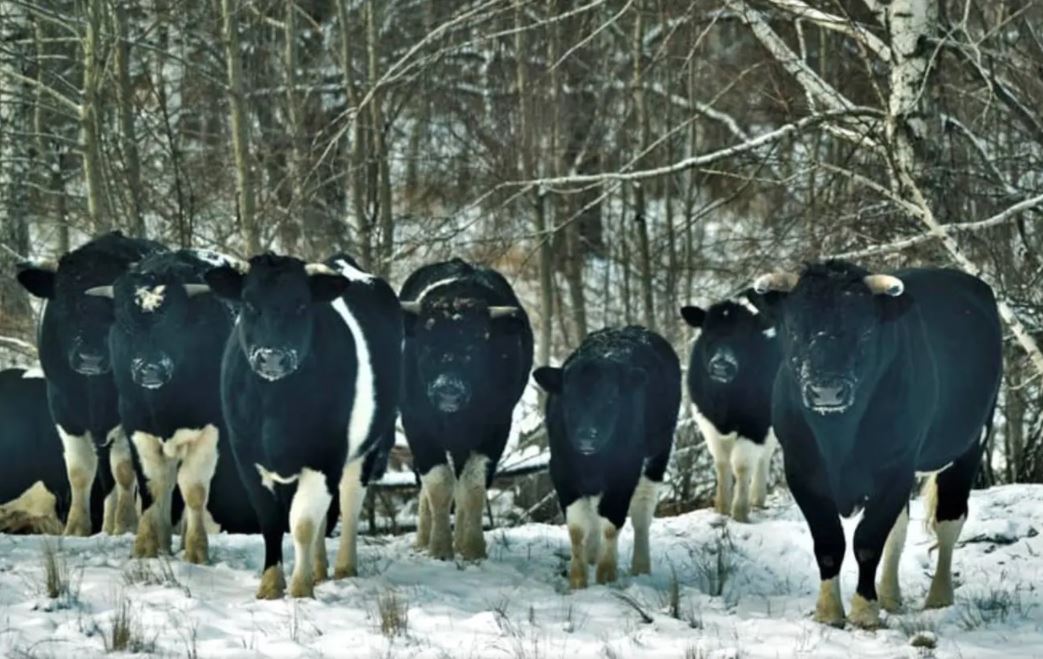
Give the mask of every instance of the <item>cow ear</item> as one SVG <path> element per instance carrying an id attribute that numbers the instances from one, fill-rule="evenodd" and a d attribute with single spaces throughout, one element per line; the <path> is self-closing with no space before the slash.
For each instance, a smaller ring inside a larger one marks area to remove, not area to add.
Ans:
<path id="1" fill-rule="evenodd" d="M 241 300 L 244 275 L 237 269 L 229 265 L 225 265 L 209 270 L 203 277 L 212 292 L 221 299 L 236 302 Z"/>
<path id="2" fill-rule="evenodd" d="M 309 276 L 309 286 L 313 302 L 320 303 L 330 303 L 342 296 L 350 284 L 348 279 L 338 274 L 317 273 Z"/>
<path id="3" fill-rule="evenodd" d="M 880 295 L 873 296 L 880 310 L 880 315 L 883 322 L 891 322 L 901 317 L 908 312 L 915 302 L 912 295 L 907 291 L 902 294 L 895 297 Z"/>
<path id="4" fill-rule="evenodd" d="M 533 377 L 537 384 L 548 393 L 560 393 L 563 386 L 563 370 L 560 368 L 545 366 L 536 369 L 533 373 Z"/>
<path id="5" fill-rule="evenodd" d="M 682 317 L 688 325 L 694 328 L 701 328 L 706 316 L 706 311 L 696 306 L 685 306 L 680 309 L 680 313 Z"/>
<path id="6" fill-rule="evenodd" d="M 53 299 L 55 290 L 56 268 L 51 265 L 42 265 L 31 263 L 19 263 L 17 267 L 17 281 L 35 297 L 46 299 Z"/>

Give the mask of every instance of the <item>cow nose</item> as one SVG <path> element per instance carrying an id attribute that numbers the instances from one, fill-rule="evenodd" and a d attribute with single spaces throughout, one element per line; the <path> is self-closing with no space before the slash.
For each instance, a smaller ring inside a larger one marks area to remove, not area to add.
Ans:
<path id="1" fill-rule="evenodd" d="M 298 366 L 296 351 L 273 348 L 258 348 L 252 352 L 250 360 L 253 370 L 262 377 L 270 381 L 277 380 L 294 372 Z"/>
<path id="2" fill-rule="evenodd" d="M 575 446 L 577 451 L 583 455 L 591 455 L 597 452 L 598 447 L 599 433 L 597 429 L 588 427 L 579 429 L 575 435 Z"/>
<path id="3" fill-rule="evenodd" d="M 854 389 L 852 383 L 844 379 L 838 378 L 810 383 L 805 386 L 805 398 L 813 408 L 842 408 L 850 404 Z"/>
<path id="4" fill-rule="evenodd" d="M 707 366 L 708 373 L 713 380 L 724 383 L 729 382 L 734 378 L 738 370 L 738 366 L 737 361 L 730 351 L 723 350 L 714 354 Z"/>
<path id="5" fill-rule="evenodd" d="M 432 384 L 429 390 L 429 396 L 437 408 L 444 412 L 457 412 L 468 403 L 470 398 L 470 389 L 461 379 L 443 374 L 438 376 Z"/>
<path id="6" fill-rule="evenodd" d="M 168 356 L 161 356 L 155 359 L 135 359 L 132 363 L 132 378 L 136 384 L 147 389 L 157 389 L 165 385 L 171 380 L 173 373 L 173 362 Z"/>
<path id="7" fill-rule="evenodd" d="M 74 354 L 73 361 L 73 370 L 81 374 L 91 376 L 105 374 L 109 368 L 107 359 L 105 355 L 94 351 L 81 349 Z"/>

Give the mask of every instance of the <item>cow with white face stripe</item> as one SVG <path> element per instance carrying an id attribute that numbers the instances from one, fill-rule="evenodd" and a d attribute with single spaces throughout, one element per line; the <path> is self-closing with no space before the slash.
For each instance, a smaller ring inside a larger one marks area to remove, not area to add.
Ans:
<path id="1" fill-rule="evenodd" d="M 49 405 L 61 438 L 71 491 L 71 502 L 64 532 L 69 535 L 87 535 L 100 528 L 112 534 L 133 530 L 137 523 L 135 505 L 137 482 L 130 446 L 120 427 L 116 391 L 111 371 L 108 336 L 113 317 L 111 302 L 85 294 L 89 288 L 110 284 L 135 262 L 164 248 L 155 242 L 125 237 L 117 231 L 101 236 L 62 256 L 57 264 L 23 264 L 19 266 L 18 281 L 35 296 L 47 301 L 39 331 L 39 348 L 41 365 L 46 376 Z"/>
<path id="2" fill-rule="evenodd" d="M 706 310 L 692 306 L 683 307 L 680 314 L 691 327 L 699 329 L 700 333 L 693 346 L 687 380 L 693 411 L 701 433 L 714 459 L 716 474 L 715 509 L 722 514 L 730 514 L 738 522 L 748 522 L 750 506 L 764 507 L 768 472 L 776 441 L 771 429 L 771 392 L 780 357 L 775 331 L 763 316 L 746 304 L 727 300 L 713 305 Z M 744 296 L 756 295 L 749 291 Z"/>
<path id="3" fill-rule="evenodd" d="M 92 288 L 86 294 L 112 300 L 115 320 L 109 340 L 122 428 L 131 440 L 147 480 L 146 507 L 138 528 L 133 555 L 138 558 L 171 553 L 173 491 L 177 485 L 185 504 L 184 519 L 185 559 L 196 564 L 208 562 L 208 511 L 221 529 L 238 533 L 258 532 L 259 528 L 231 457 L 221 409 L 220 373 L 223 350 L 233 324 L 230 308 L 211 295 L 202 277 L 213 266 L 191 250 L 154 253 L 132 266 L 111 285 Z"/>
<path id="4" fill-rule="evenodd" d="M 493 270 L 455 259 L 418 268 L 405 282 L 400 294 L 405 315 L 403 424 L 421 482 L 416 546 L 438 559 L 452 559 L 455 550 L 466 560 L 482 559 L 487 555 L 481 518 L 487 489 L 510 434 L 513 411 L 527 383 L 533 355 L 533 339 L 528 317 L 507 281 Z M 450 508 L 455 500 L 455 530 L 450 532 Z"/>
<path id="5" fill-rule="evenodd" d="M 765 311 L 775 318 L 784 356 L 773 391 L 773 424 L 784 453 L 787 483 L 809 524 L 821 578 L 816 620 L 841 626 L 845 619 L 838 578 L 845 551 L 844 531 L 837 516 L 865 509 L 854 536 L 854 552 L 859 568 L 858 585 L 846 620 L 862 628 L 878 627 L 880 607 L 893 612 L 901 606 L 898 567 L 908 521 L 908 500 L 917 472 L 936 472 L 926 511 L 938 537 L 939 563 L 925 603 L 928 608 L 953 604 L 951 562 L 954 545 L 966 515 L 970 489 L 982 455 L 983 432 L 994 410 L 1002 373 L 1002 332 L 995 298 L 989 286 L 971 275 L 947 269 L 911 269 L 876 275 L 847 262 L 833 261 L 808 266 L 801 274 L 776 273 L 759 278 L 753 287 L 764 296 Z M 874 580 L 881 559 L 884 565 L 879 588 Z"/>
<path id="6" fill-rule="evenodd" d="M 326 577 L 325 530 L 333 492 L 338 489 L 342 528 L 334 575 L 338 578 L 357 575 L 357 525 L 367 483 L 382 476 L 394 438 L 401 369 L 402 315 L 395 293 L 383 280 L 361 271 L 348 256 L 336 256 L 323 263 L 307 264 L 295 258 L 267 254 L 253 257 L 244 269 L 226 266 L 213 269 L 205 275 L 212 292 L 240 307 L 237 325 L 227 343 L 222 366 L 222 401 L 236 463 L 261 527 L 265 543 L 265 558 L 258 598 L 271 599 L 283 596 L 282 537 L 288 527 L 295 545 L 295 565 L 289 593 L 294 597 L 313 596 L 314 585 Z"/>

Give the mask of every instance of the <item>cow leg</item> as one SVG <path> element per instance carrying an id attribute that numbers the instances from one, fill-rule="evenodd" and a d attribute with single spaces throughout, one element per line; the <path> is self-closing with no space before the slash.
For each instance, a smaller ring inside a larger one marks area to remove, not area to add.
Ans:
<path id="1" fill-rule="evenodd" d="M 629 509 L 629 514 L 634 530 L 634 542 L 631 571 L 631 575 L 650 574 L 650 540 L 649 536 L 650 528 L 658 501 L 659 484 L 642 475 L 631 499 Z"/>
<path id="2" fill-rule="evenodd" d="M 413 547 L 418 550 L 422 550 L 427 548 L 430 542 L 431 534 L 431 508 L 425 488 L 421 486 L 418 497 L 418 517 L 416 539 Z"/>
<path id="3" fill-rule="evenodd" d="M 751 482 L 754 478 L 758 465 L 762 462 L 764 447 L 744 438 L 739 438 L 734 441 L 730 456 L 731 468 L 735 483 L 733 498 L 731 504 L 731 516 L 738 522 L 748 522 L 751 497 Z"/>
<path id="4" fill-rule="evenodd" d="M 771 461 L 776 447 L 777 441 L 773 432 L 769 431 L 758 460 L 754 466 L 750 495 L 752 507 L 765 508 L 767 489 L 767 484 Z"/>
<path id="5" fill-rule="evenodd" d="M 888 486 L 867 502 L 863 517 L 855 532 L 853 541 L 855 557 L 859 567 L 858 587 L 852 598 L 849 620 L 855 625 L 867 629 L 874 629 L 880 627 L 879 606 L 875 583 L 877 568 L 882 556 L 883 547 L 908 501 L 914 478 L 911 472 L 908 476 L 896 475 L 886 480 Z"/>
<path id="6" fill-rule="evenodd" d="M 441 560 L 448 560 L 453 558 L 453 540 L 450 525 L 450 508 L 452 503 L 455 479 L 454 475 L 450 467 L 444 463 L 435 466 L 421 476 L 422 486 L 427 493 L 431 516 L 429 552 L 432 557 Z"/>
<path id="7" fill-rule="evenodd" d="M 323 516 L 315 536 L 314 547 L 314 565 L 315 583 L 318 584 L 326 580 L 328 576 L 328 560 L 326 544 L 326 538 L 328 527 L 328 516 Z"/>
<path id="8" fill-rule="evenodd" d="M 339 489 L 341 520 L 341 532 L 334 573 L 334 579 L 340 579 L 358 576 L 357 542 L 358 538 L 358 523 L 366 494 L 366 488 L 362 483 L 363 459 L 356 459 L 345 466 L 340 480 Z"/>
<path id="9" fill-rule="evenodd" d="M 315 575 L 314 554 L 315 537 L 319 530 L 328 511 L 332 496 L 328 489 L 326 476 L 320 472 L 305 468 L 301 472 L 297 481 L 297 487 L 290 509 L 289 521 L 295 549 L 295 563 L 290 586 L 290 596 L 297 598 L 314 596 Z M 346 528 L 343 533 L 351 533 Z"/>
<path id="10" fill-rule="evenodd" d="M 906 540 L 909 517 L 907 505 L 902 511 L 890 532 L 884 546 L 882 572 L 877 589 L 881 607 L 890 613 L 896 613 L 901 609 L 902 601 L 899 580 L 899 572 L 900 560 Z"/>
<path id="11" fill-rule="evenodd" d="M 636 488 L 633 484 L 628 487 L 621 487 L 617 485 L 605 492 L 597 506 L 600 524 L 600 531 L 602 536 L 601 547 L 596 568 L 596 580 L 598 584 L 604 584 L 616 581 L 618 570 L 618 539 L 619 533 L 626 521 L 628 508 Z"/>
<path id="12" fill-rule="evenodd" d="M 571 556 L 569 574 L 570 588 L 575 589 L 585 589 L 588 584 L 587 563 L 595 560 L 600 544 L 599 518 L 597 514 L 597 508 L 600 497 L 581 497 L 566 506 L 565 513 L 571 548 Z"/>
<path id="13" fill-rule="evenodd" d="M 804 474 L 796 464 L 796 460 L 786 461 L 786 475 L 791 491 L 807 522 L 813 538 L 815 555 L 820 573 L 820 590 L 813 619 L 817 622 L 842 627 L 846 618 L 841 599 L 839 575 L 846 547 L 844 532 L 839 519 L 839 514 L 831 497 L 814 489 L 809 483 L 824 483 L 824 478 L 814 478 L 816 473 Z"/>
<path id="14" fill-rule="evenodd" d="M 206 524 L 206 511 L 212 479 L 216 471 L 217 462 L 219 458 L 217 448 L 219 437 L 219 430 L 214 425 L 207 425 L 192 439 L 181 442 L 176 449 L 183 458 L 177 476 L 177 483 L 185 504 L 184 523 L 184 534 L 185 560 L 191 563 L 204 564 L 208 562 L 208 540 Z"/>
<path id="15" fill-rule="evenodd" d="M 115 482 L 114 495 L 112 502 L 112 510 L 108 508 L 108 497 L 106 509 L 105 531 L 110 534 L 124 534 L 135 530 L 138 524 L 136 504 L 137 481 L 130 444 L 121 426 L 117 426 L 110 431 L 108 438 L 110 446 L 109 465 Z"/>
<path id="16" fill-rule="evenodd" d="M 929 609 L 949 606 L 954 603 L 954 589 L 952 583 L 952 562 L 953 552 L 968 513 L 968 502 L 971 490 L 981 459 L 983 444 L 976 444 L 948 468 L 932 477 L 928 484 L 928 489 L 933 489 L 933 496 L 928 496 L 927 512 L 937 539 L 938 559 L 936 570 L 924 606 Z"/>
<path id="17" fill-rule="evenodd" d="M 486 484 L 489 462 L 489 457 L 479 453 L 471 453 L 466 462 L 456 483 L 455 491 L 456 527 L 456 549 L 464 560 L 480 560 L 486 558 L 486 545 L 484 537 L 482 517 L 486 499 Z"/>
<path id="18" fill-rule="evenodd" d="M 239 476 L 258 520 L 264 541 L 265 553 L 260 582 L 256 595 L 256 599 L 267 600 L 279 599 L 284 597 L 286 585 L 283 567 L 282 544 L 284 529 L 283 509 L 275 495 L 273 485 L 271 491 L 265 487 L 250 456 L 238 454 L 235 461 Z"/>
<path id="19" fill-rule="evenodd" d="M 156 436 L 141 432 L 134 432 L 131 438 L 137 451 L 152 499 L 152 504 L 145 510 L 139 523 L 132 554 L 136 558 L 156 558 L 160 553 L 171 554 L 171 538 L 172 534 L 171 517 L 172 496 L 177 476 L 177 459 L 165 456 L 162 440 Z"/>
<path id="20" fill-rule="evenodd" d="M 62 442 L 65 465 L 70 486 L 71 498 L 69 512 L 64 531 L 64 535 L 77 536 L 87 536 L 91 534 L 90 495 L 97 472 L 98 460 L 95 448 L 89 433 L 82 435 L 70 435 L 59 425 L 57 428 Z"/>

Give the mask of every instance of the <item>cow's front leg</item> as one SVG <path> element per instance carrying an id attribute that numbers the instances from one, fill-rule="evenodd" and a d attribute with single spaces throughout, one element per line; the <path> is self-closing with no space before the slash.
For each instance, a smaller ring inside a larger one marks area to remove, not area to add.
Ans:
<path id="1" fill-rule="evenodd" d="M 185 504 L 185 527 L 184 536 L 185 560 L 191 563 L 204 564 L 208 562 L 208 539 L 206 525 L 206 509 L 208 501 L 211 481 L 214 475 L 219 457 L 217 449 L 219 438 L 219 431 L 214 425 L 207 425 L 200 431 L 190 431 L 180 430 L 169 443 L 175 455 L 181 458 L 181 463 L 177 477 L 178 486 Z"/>
<path id="2" fill-rule="evenodd" d="M 480 560 L 486 558 L 486 545 L 484 537 L 482 520 L 486 497 L 486 479 L 489 460 L 487 456 L 477 453 L 472 453 L 467 460 L 455 487 L 456 525 L 456 549 L 464 560 Z"/>
<path id="3" fill-rule="evenodd" d="M 163 441 L 158 437 L 140 431 L 132 434 L 132 440 L 137 451 L 147 483 L 148 488 L 153 498 L 152 504 L 143 512 L 139 525 L 132 554 L 134 558 L 155 558 L 161 553 L 170 554 L 172 530 L 171 519 L 171 505 L 173 489 L 176 483 L 177 471 L 177 459 L 167 457 L 164 452 Z"/>
<path id="4" fill-rule="evenodd" d="M 69 512 L 64 531 L 64 535 L 77 536 L 87 536 L 91 534 L 90 495 L 96 475 L 98 464 L 97 454 L 89 432 L 82 435 L 72 435 L 59 426 L 57 427 L 63 446 L 63 454 L 70 486 L 71 498 Z"/>
<path id="5" fill-rule="evenodd" d="M 867 503 L 863 517 L 856 530 L 854 537 L 854 552 L 859 568 L 858 586 L 852 600 L 849 619 L 854 625 L 867 629 L 877 629 L 880 625 L 880 605 L 878 600 L 875 581 L 877 568 L 882 556 L 884 545 L 899 519 L 903 509 L 907 505 L 914 478 L 911 473 L 907 476 L 885 479 L 886 486 Z"/>
<path id="6" fill-rule="evenodd" d="M 430 469 L 427 473 L 421 476 L 422 487 L 426 491 L 431 514 L 430 539 L 428 549 L 431 556 L 437 559 L 446 560 L 453 559 L 453 541 L 450 520 L 450 509 L 452 504 L 455 479 L 453 472 L 447 464 L 439 464 Z"/>
<path id="7" fill-rule="evenodd" d="M 357 554 L 358 524 L 366 494 L 366 490 L 361 480 L 364 459 L 356 459 L 345 466 L 340 480 L 339 489 L 341 516 L 341 535 L 334 570 L 334 579 L 340 579 L 358 576 L 358 558 Z"/>
<path id="8" fill-rule="evenodd" d="M 806 520 L 813 538 L 815 555 L 820 573 L 820 588 L 814 618 L 817 622 L 842 627 L 845 620 L 845 613 L 842 605 L 839 576 L 846 547 L 844 534 L 833 498 L 816 489 L 826 482 L 824 478 L 816 478 L 814 473 L 807 474 L 788 461 L 787 466 L 787 479 L 792 493 Z"/>
<path id="9" fill-rule="evenodd" d="M 305 467 L 300 474 L 290 510 L 289 521 L 295 549 L 295 563 L 290 586 L 290 596 L 297 598 L 314 596 L 315 576 L 315 549 L 316 535 L 324 525 L 323 521 L 327 515 L 332 496 L 327 485 L 326 476 L 322 473 Z"/>
<path id="10" fill-rule="evenodd" d="M 425 488 L 421 486 L 419 491 L 417 507 L 417 516 L 418 516 L 416 537 L 413 549 L 422 550 L 427 548 L 430 542 L 431 534 L 431 508 Z"/>
<path id="11" fill-rule="evenodd" d="M 109 433 L 108 440 L 110 444 L 109 463 L 115 484 L 113 505 L 110 513 L 107 507 L 106 511 L 112 518 L 105 520 L 104 527 L 108 533 L 118 535 L 134 531 L 137 527 L 138 519 L 136 504 L 137 486 L 137 477 L 135 473 L 130 444 L 122 428 L 118 426 Z"/>
<path id="12" fill-rule="evenodd" d="M 634 531 L 634 542 L 631 571 L 631 575 L 647 574 L 651 573 L 650 548 L 650 528 L 658 501 L 659 484 L 646 476 L 642 475 L 638 485 L 631 499 L 629 511 L 631 521 Z"/>

